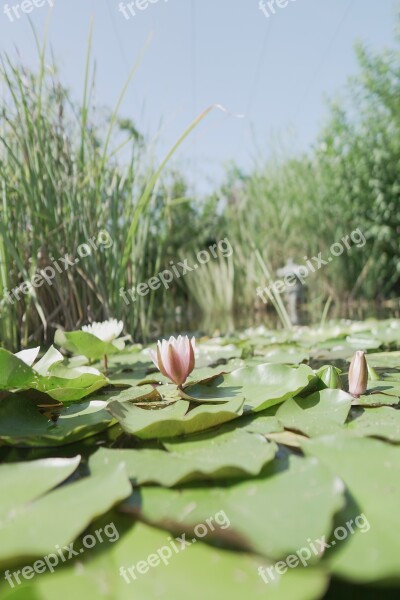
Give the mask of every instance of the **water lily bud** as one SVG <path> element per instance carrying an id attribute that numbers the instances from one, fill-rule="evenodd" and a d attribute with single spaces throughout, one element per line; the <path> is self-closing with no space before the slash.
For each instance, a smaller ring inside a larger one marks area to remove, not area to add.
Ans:
<path id="1" fill-rule="evenodd" d="M 157 352 L 151 351 L 150 354 L 155 365 L 163 375 L 167 377 L 178 386 L 183 385 L 194 368 L 195 362 L 194 349 L 195 351 L 195 338 L 189 340 L 188 336 L 180 336 L 177 338 L 172 337 L 168 340 L 158 341 L 157 348 Z"/>
<path id="2" fill-rule="evenodd" d="M 348 376 L 349 386 L 349 393 L 356 397 L 358 397 L 366 392 L 367 388 L 368 378 L 368 367 L 367 362 L 365 356 L 365 352 L 361 351 L 357 351 L 353 357 L 351 362 Z"/>
<path id="3" fill-rule="evenodd" d="M 379 381 L 380 379 L 380 378 L 375 369 L 368 364 L 367 363 L 368 371 L 368 379 L 371 381 Z"/>
<path id="4" fill-rule="evenodd" d="M 319 378 L 324 384 L 327 388 L 332 389 L 342 389 L 342 384 L 340 375 L 341 371 L 337 368 L 331 365 L 327 365 L 320 368 L 316 373 Z"/>

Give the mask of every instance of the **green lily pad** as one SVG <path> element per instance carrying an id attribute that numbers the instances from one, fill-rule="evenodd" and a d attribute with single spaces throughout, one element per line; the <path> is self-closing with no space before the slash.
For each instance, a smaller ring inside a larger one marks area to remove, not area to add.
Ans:
<path id="1" fill-rule="evenodd" d="M 229 521 L 229 527 L 214 532 L 215 539 L 226 540 L 274 560 L 281 559 L 303 547 L 308 538 L 315 539 L 330 533 L 334 514 L 344 506 L 343 485 L 330 471 L 315 460 L 303 459 L 291 456 L 287 469 L 275 462 L 266 469 L 262 476 L 227 487 L 216 487 L 170 490 L 159 488 L 141 488 L 123 505 L 123 509 L 143 518 L 148 522 L 160 526 L 168 525 L 168 529 L 179 532 L 188 531 L 190 539 L 196 524 L 205 522 L 210 516 L 223 511 Z M 309 558 L 315 563 L 321 557 L 317 555 Z"/>
<path id="2" fill-rule="evenodd" d="M 55 334 L 54 340 L 57 345 L 76 355 L 83 355 L 92 360 L 98 360 L 107 355 L 107 356 L 121 352 L 124 348 L 124 342 L 120 343 L 118 339 L 113 342 L 104 342 L 94 335 L 90 333 L 83 331 L 64 332 L 58 329 Z"/>
<path id="3" fill-rule="evenodd" d="M 68 368 L 64 366 L 57 366 L 52 368 L 48 376 L 39 378 L 36 389 L 47 394 L 54 399 L 63 402 L 72 402 L 80 400 L 107 385 L 108 381 L 106 377 L 101 373 L 90 367 L 82 367 Z"/>
<path id="4" fill-rule="evenodd" d="M 69 485 L 64 486 L 32 501 L 26 483 L 29 478 L 30 470 L 34 468 L 34 463 L 29 463 L 29 468 L 26 464 L 25 488 L 29 499 L 20 503 L 17 509 L 0 514 L 2 543 L 0 549 L 0 564 L 28 557 L 40 557 L 55 552 L 56 546 L 62 547 L 72 542 L 87 526 L 96 517 L 104 513 L 131 493 L 131 485 L 122 465 L 110 472 L 105 472 L 95 477 L 85 478 Z M 0 466 L 0 479 L 3 485 L 2 471 L 3 466 Z M 18 465 L 7 465 L 7 469 L 13 469 Z M 12 490 L 7 489 L 7 494 L 12 495 Z M 61 463 L 61 459 L 56 459 Z"/>
<path id="5" fill-rule="evenodd" d="M 400 443 L 400 411 L 390 407 L 382 406 L 383 407 L 364 409 L 353 409 L 353 420 L 347 424 L 347 428 L 358 435 L 372 437 L 376 437 L 386 439 L 392 442 Z"/>
<path id="6" fill-rule="evenodd" d="M 226 403 L 222 406 L 206 405 L 199 406 L 188 412 L 189 402 L 180 400 L 167 407 L 156 410 L 143 409 L 126 402 L 113 401 L 109 403 L 108 408 L 113 416 L 117 419 L 124 430 L 142 439 L 165 438 L 189 434 L 208 429 L 237 418 L 243 411 L 243 399 L 239 398 Z"/>
<path id="7" fill-rule="evenodd" d="M 88 402 L 71 406 L 67 408 L 63 408 L 56 423 L 41 414 L 34 403 L 21 395 L 11 395 L 0 402 L 0 440 L 4 443 L 15 446 L 22 447 L 30 446 L 41 447 L 60 446 L 73 443 L 97 434 L 105 430 L 115 422 L 109 412 L 105 410 L 106 403 L 98 401 Z"/>
<path id="8" fill-rule="evenodd" d="M 355 352 L 354 346 L 346 343 L 338 343 L 331 347 L 326 349 L 320 348 L 316 349 L 311 352 L 311 356 L 315 359 L 321 361 L 327 361 L 340 360 L 351 359 Z"/>
<path id="9" fill-rule="evenodd" d="M 255 411 L 262 411 L 289 398 L 303 391 L 315 377 L 312 369 L 305 365 L 301 365 L 297 368 L 284 365 L 268 364 L 262 364 L 252 367 L 246 367 L 233 371 L 226 375 L 221 375 L 206 384 L 198 384 L 184 388 L 187 394 L 200 400 L 204 399 L 214 402 L 226 401 L 232 398 L 244 398 L 247 407 Z"/>
<path id="10" fill-rule="evenodd" d="M 292 365 L 299 364 L 309 359 L 309 353 L 302 348 L 294 345 L 283 345 L 267 349 L 263 355 L 264 363 L 285 364 Z"/>
<path id="11" fill-rule="evenodd" d="M 382 341 L 377 339 L 374 335 L 368 335 L 367 333 L 361 334 L 363 333 L 359 333 L 346 337 L 346 343 L 353 347 L 354 350 L 362 350 L 366 351 L 372 349 L 377 349 L 382 345 Z"/>
<path id="12" fill-rule="evenodd" d="M 33 369 L 24 362 L 21 358 L 2 348 L 0 348 L 0 390 L 9 390 L 30 387 L 35 382 L 37 375 Z"/>
<path id="13" fill-rule="evenodd" d="M 373 353 L 367 355 L 368 364 L 375 368 L 400 368 L 400 351 L 391 352 Z"/>
<path id="14" fill-rule="evenodd" d="M 400 400 L 400 382 L 388 379 L 382 380 L 369 380 L 367 393 L 362 395 L 358 398 L 354 398 L 353 404 L 363 406 L 393 406 L 399 404 Z"/>
<path id="15" fill-rule="evenodd" d="M 286 429 L 297 431 L 310 437 L 320 436 L 340 430 L 347 418 L 353 400 L 352 396 L 340 390 L 330 389 L 326 389 L 315 393 L 305 398 L 290 399 L 280 406 L 276 414 L 277 418 Z"/>
<path id="16" fill-rule="evenodd" d="M 169 487 L 185 482 L 218 479 L 228 479 L 256 475 L 260 472 L 263 466 L 274 458 L 277 449 L 276 445 L 269 443 L 262 437 L 239 429 L 215 436 L 208 434 L 192 442 L 190 437 L 188 442 L 164 444 L 169 451 L 147 449 L 139 450 L 118 450 L 100 449 L 91 457 L 89 465 L 92 473 L 96 473 L 107 467 L 114 467 L 121 462 L 125 463 L 129 477 L 138 485 L 154 483 Z"/>
<path id="17" fill-rule="evenodd" d="M 372 330 L 377 339 L 382 343 L 386 344 L 395 344 L 399 345 L 400 341 L 400 324 L 398 320 L 396 321 L 393 320 L 392 322 L 384 322 L 373 328 Z"/>
<path id="18" fill-rule="evenodd" d="M 141 402 L 162 401 L 162 398 L 158 391 L 154 387 L 149 384 L 144 385 L 131 387 L 117 394 L 113 395 L 110 399 L 110 401 L 128 402 Z"/>
<path id="19" fill-rule="evenodd" d="M 107 553 L 99 553 L 88 561 L 83 555 L 79 570 L 73 565 L 36 578 L 34 583 L 22 589 L 23 600 L 68 600 L 72 598 L 95 598 L 99 600 L 150 600 L 157 598 L 168 600 L 187 600 L 189 590 L 191 600 L 203 600 L 205 596 L 211 600 L 227 598 L 231 600 L 241 600 L 246 596 L 255 600 L 318 600 L 323 595 L 328 583 L 326 574 L 314 568 L 304 569 L 291 569 L 283 576 L 277 574 L 273 585 L 266 585 L 259 575 L 259 568 L 269 566 L 266 562 L 255 556 L 211 547 L 200 540 L 189 547 L 176 543 L 177 553 L 163 531 L 138 523 L 128 529 L 121 517 L 115 523 L 118 530 L 125 532 L 119 541 L 111 546 Z M 163 561 L 158 553 L 158 549 L 166 555 Z"/>
<path id="20" fill-rule="evenodd" d="M 80 462 L 80 456 L 71 459 L 59 458 L 51 458 L 29 462 L 13 463 L 0 465 L 0 529 L 4 526 L 4 521 L 10 513 L 18 512 L 25 505 L 34 501 L 69 477 L 76 469 Z M 29 485 L 26 484 L 29 478 Z"/>
<path id="21" fill-rule="evenodd" d="M 103 374 L 92 368 L 84 366 L 69 368 L 60 364 L 63 359 L 62 355 L 52 346 L 46 353 L 33 367 L 25 364 L 21 358 L 12 354 L 4 349 L 0 349 L 0 390 L 24 390 L 32 388 L 45 393 L 54 399 L 64 403 L 79 400 L 104 387 L 109 382 Z M 19 356 L 25 356 L 23 351 Z"/>
<path id="22" fill-rule="evenodd" d="M 282 425 L 275 415 L 276 415 L 277 405 L 260 413 L 250 415 L 241 419 L 239 424 L 242 428 L 251 433 L 258 433 L 262 435 L 266 435 L 272 433 L 282 432 L 284 429 Z"/>
<path id="23" fill-rule="evenodd" d="M 346 484 L 349 496 L 349 503 L 340 516 L 341 523 L 353 522 L 354 533 L 347 536 L 344 542 L 337 543 L 333 551 L 327 554 L 328 566 L 333 573 L 348 580 L 363 583 L 398 579 L 399 571 L 400 539 L 394 526 L 398 510 L 400 494 L 400 447 L 369 438 L 361 438 L 344 433 L 306 441 L 302 445 L 306 454 L 317 457 L 319 461 L 333 470 Z M 360 518 L 358 523 L 365 523 L 365 527 L 354 527 L 355 518 L 363 515 L 366 519 Z"/>

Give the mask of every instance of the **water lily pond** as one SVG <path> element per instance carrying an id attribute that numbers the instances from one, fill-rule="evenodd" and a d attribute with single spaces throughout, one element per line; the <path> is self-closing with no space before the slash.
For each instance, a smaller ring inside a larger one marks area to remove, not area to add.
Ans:
<path id="1" fill-rule="evenodd" d="M 338 597 L 393 598 L 398 591 L 400 544 L 396 529 L 400 490 L 400 320 L 340 321 L 322 327 L 298 327 L 290 331 L 253 328 L 224 338 L 170 338 L 148 347 L 133 343 L 128 335 L 122 336 L 123 323 L 114 320 L 69 333 L 58 331 L 50 349 L 35 348 L 15 354 L 0 348 L 0 525 L 1 531 L 0 562 L 4 576 L 0 586 L 0 598 L 32 600 L 74 597 L 185 600 L 190 589 L 192 598 L 307 600 Z"/>

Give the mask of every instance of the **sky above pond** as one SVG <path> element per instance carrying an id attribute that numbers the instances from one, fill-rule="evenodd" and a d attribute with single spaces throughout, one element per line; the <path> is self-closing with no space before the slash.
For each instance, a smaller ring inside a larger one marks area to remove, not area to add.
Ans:
<path id="1" fill-rule="evenodd" d="M 82 95 L 86 54 L 90 22 L 94 24 L 93 55 L 96 61 L 96 85 L 95 102 L 100 109 L 114 106 L 130 70 L 144 49 L 140 64 L 121 107 L 121 115 L 133 119 L 137 127 L 155 147 L 155 156 L 161 159 L 197 114 L 210 105 L 217 103 L 225 107 L 228 112 L 214 111 L 182 147 L 175 161 L 187 177 L 195 192 L 203 194 L 222 181 L 225 167 L 233 161 L 245 172 L 251 169 L 252 164 L 268 157 L 274 148 L 287 152 L 300 152 L 313 144 L 327 114 L 327 99 L 339 96 L 348 77 L 358 72 L 353 43 L 359 40 L 376 50 L 393 45 L 397 1 L 386 0 L 277 0 L 273 2 L 253 0 L 137 0 L 133 2 L 114 0 L 25 0 L 20 2 L 0 0 L 0 50 L 15 56 L 16 47 L 24 64 L 35 65 L 36 52 L 29 17 L 41 36 L 49 15 L 49 5 L 54 4 L 50 17 L 49 38 L 59 65 L 61 79 L 78 102 Z"/>

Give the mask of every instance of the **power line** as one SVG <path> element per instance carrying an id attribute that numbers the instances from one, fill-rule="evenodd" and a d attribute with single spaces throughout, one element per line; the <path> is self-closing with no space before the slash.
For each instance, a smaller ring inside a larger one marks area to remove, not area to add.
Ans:
<path id="1" fill-rule="evenodd" d="M 190 55 L 191 71 L 191 93 L 192 97 L 191 101 L 192 105 L 193 118 L 195 118 L 197 113 L 197 72 L 196 49 L 197 40 L 196 21 L 196 15 L 195 0 L 191 0 L 190 9 L 190 25 L 191 51 Z M 193 133 L 193 182 L 194 190 L 197 180 L 197 135 L 195 130 Z"/>
<path id="2" fill-rule="evenodd" d="M 116 38 L 119 49 L 124 63 L 128 70 L 128 72 L 131 68 L 131 66 L 126 55 L 124 46 L 123 45 L 119 33 L 115 20 L 115 16 L 109 4 L 109 0 L 105 0 L 105 4 L 106 4 L 111 21 L 114 34 Z"/>
<path id="3" fill-rule="evenodd" d="M 307 98 L 314 83 L 322 68 L 334 45 L 339 34 L 342 29 L 345 22 L 354 4 L 354 0 L 350 0 L 339 23 L 335 30 L 333 35 L 328 44 L 323 54 L 306 87 L 305 91 L 300 100 L 295 111 L 293 120 L 296 121 L 302 108 L 304 103 Z"/>
<path id="4" fill-rule="evenodd" d="M 262 67 L 265 62 L 265 54 L 268 47 L 268 44 L 271 37 L 271 33 L 273 26 L 273 20 L 269 20 L 265 32 L 263 39 L 262 44 L 257 62 L 254 79 L 251 87 L 246 109 L 246 116 L 248 115 L 252 105 L 258 85 L 262 69 Z"/>

